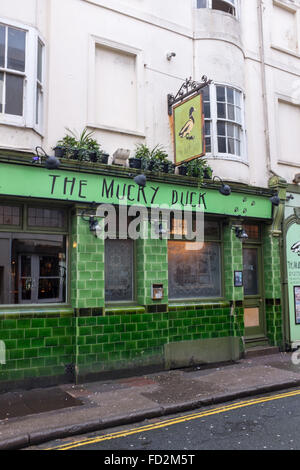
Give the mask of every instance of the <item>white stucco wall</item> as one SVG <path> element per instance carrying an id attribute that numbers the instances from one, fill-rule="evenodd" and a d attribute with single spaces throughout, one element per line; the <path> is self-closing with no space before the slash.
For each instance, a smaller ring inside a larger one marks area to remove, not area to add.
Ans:
<path id="1" fill-rule="evenodd" d="M 242 0 L 238 18 L 222 12 L 195 8 L 195 0 L 76 0 L 1 0 L 0 17 L 3 22 L 18 21 L 37 30 L 45 42 L 46 48 L 44 127 L 42 135 L 31 129 L 0 125 L 0 147 L 32 150 L 37 145 L 42 145 L 48 152 L 65 133 L 67 127 L 79 132 L 87 125 L 93 130 L 102 147 L 112 155 L 117 148 L 129 148 L 133 153 L 136 143 L 146 142 L 151 147 L 161 143 L 173 157 L 173 148 L 167 106 L 167 93 L 176 93 L 183 81 L 190 76 L 197 80 L 204 74 L 216 82 L 239 88 L 243 91 L 245 98 L 246 151 L 248 163 L 215 158 L 209 159 L 214 172 L 223 178 L 266 187 L 268 180 L 267 166 L 268 162 L 271 170 L 291 182 L 295 173 L 300 171 L 295 152 L 290 156 L 281 148 L 291 128 L 288 120 L 279 120 L 277 103 L 283 101 L 300 108 L 299 1 L 279 0 L 263 0 L 263 34 L 259 30 L 258 12 L 259 0 Z M 121 56 L 115 55 L 117 61 L 128 55 L 131 70 L 123 74 L 129 76 L 135 70 L 132 85 L 136 96 L 132 107 L 122 97 L 122 83 L 119 76 L 101 81 L 101 69 L 109 69 L 109 55 L 103 54 L 97 66 L 95 55 L 95 44 L 108 50 L 120 51 Z M 94 107 L 100 107 L 96 81 L 104 83 L 105 91 L 99 94 L 105 98 L 104 111 Z M 263 81 L 263 70 L 265 74 L 267 93 L 264 98 Z M 166 58 L 168 51 L 177 55 L 170 62 Z M 105 111 L 109 105 L 109 119 L 105 120 Z M 265 55 L 264 68 L 261 63 L 263 49 Z M 262 50 L 260 40 L 262 36 L 264 41 Z M 296 138 L 290 145 L 297 145 Z M 294 26 L 288 31 L 289 23 Z M 298 113 L 290 112 L 293 117 Z"/>

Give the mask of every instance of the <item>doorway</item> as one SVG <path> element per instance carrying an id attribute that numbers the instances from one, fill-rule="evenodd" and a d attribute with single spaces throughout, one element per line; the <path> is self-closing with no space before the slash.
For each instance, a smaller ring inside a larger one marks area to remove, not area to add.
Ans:
<path id="1" fill-rule="evenodd" d="M 245 338 L 247 342 L 263 340 L 266 340 L 266 327 L 264 301 L 263 274 L 262 252 L 262 248 L 260 240 L 260 228 L 258 225 L 256 231 L 250 230 L 245 227 L 246 232 L 249 233 L 249 239 L 243 246 L 243 267 L 244 289 L 244 314 Z M 255 238 L 251 238 L 255 234 Z"/>

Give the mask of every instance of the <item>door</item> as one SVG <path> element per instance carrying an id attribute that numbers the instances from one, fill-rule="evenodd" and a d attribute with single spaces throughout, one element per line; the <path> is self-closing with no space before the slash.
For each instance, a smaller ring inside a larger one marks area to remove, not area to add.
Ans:
<path id="1" fill-rule="evenodd" d="M 61 302 L 63 297 L 64 274 L 64 270 L 58 255 L 21 254 L 18 261 L 19 267 L 19 284 L 18 289 L 19 299 L 19 303 L 38 303 Z"/>
<path id="2" fill-rule="evenodd" d="M 262 274 L 262 255 L 260 246 L 250 245 L 245 244 L 243 250 L 243 266 L 244 288 L 244 313 L 245 335 L 246 339 L 265 337 L 266 330 L 265 327 L 265 317 L 263 297 Z"/>

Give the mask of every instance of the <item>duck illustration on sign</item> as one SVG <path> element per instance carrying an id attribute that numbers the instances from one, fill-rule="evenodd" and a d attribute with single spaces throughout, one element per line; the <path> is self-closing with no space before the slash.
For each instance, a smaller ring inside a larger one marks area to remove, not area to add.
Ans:
<path id="1" fill-rule="evenodd" d="M 200 93 L 182 102 L 173 108 L 174 132 L 175 164 L 178 165 L 191 160 L 205 155 L 204 134 L 204 126 L 203 105 L 202 94 Z"/>
<path id="2" fill-rule="evenodd" d="M 195 139 L 195 136 L 192 136 L 190 135 L 194 127 L 195 121 L 193 114 L 195 111 L 194 107 L 191 107 L 189 111 L 189 118 L 182 128 L 179 133 L 179 135 L 181 138 L 185 138 L 189 140 L 191 140 Z"/>

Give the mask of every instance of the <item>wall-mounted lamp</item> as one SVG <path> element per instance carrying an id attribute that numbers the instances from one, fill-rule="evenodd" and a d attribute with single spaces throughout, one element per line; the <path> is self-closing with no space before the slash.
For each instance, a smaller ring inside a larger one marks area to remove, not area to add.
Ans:
<path id="1" fill-rule="evenodd" d="M 145 175 L 144 174 L 138 175 L 129 174 L 129 176 L 133 178 L 134 181 L 138 186 L 145 187 L 146 185 L 147 180 Z"/>
<path id="2" fill-rule="evenodd" d="M 213 178 L 213 182 L 214 182 L 216 178 L 223 184 L 219 190 L 220 193 L 225 196 L 229 196 L 231 193 L 231 187 L 223 182 L 223 181 L 220 177 L 216 176 Z"/>
<path id="3" fill-rule="evenodd" d="M 58 169 L 60 165 L 60 161 L 54 156 L 49 156 L 42 147 L 38 146 L 35 150 L 36 150 L 36 155 L 37 156 L 33 157 L 33 162 L 36 163 L 42 163 L 42 158 L 45 158 L 45 167 L 52 170 L 54 169 Z"/>
<path id="4" fill-rule="evenodd" d="M 286 200 L 287 202 L 291 200 L 294 200 L 294 196 L 291 194 L 287 196 Z"/>
<path id="5" fill-rule="evenodd" d="M 168 52 L 166 56 L 168 61 L 172 61 L 170 60 L 174 57 L 176 57 L 176 53 L 174 52 Z"/>
<path id="6" fill-rule="evenodd" d="M 101 226 L 100 228 L 97 218 L 93 215 L 89 214 L 91 215 L 86 214 L 86 211 L 83 211 L 81 215 L 81 218 L 85 221 L 89 223 L 89 227 L 90 231 L 94 233 L 95 237 L 97 237 L 97 233 L 101 230 Z M 94 209 L 95 203 L 93 203 L 91 209 Z"/>
<path id="7" fill-rule="evenodd" d="M 249 237 L 245 230 L 241 227 L 239 226 L 235 226 L 231 228 L 235 231 L 236 237 L 243 241 L 243 240 L 247 240 Z"/>
<path id="8" fill-rule="evenodd" d="M 272 205 L 277 206 L 279 206 L 280 202 L 280 199 L 278 193 L 275 193 L 270 199 L 270 200 L 272 204 Z"/>

